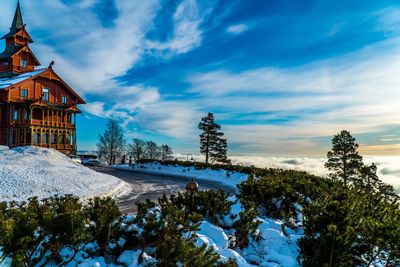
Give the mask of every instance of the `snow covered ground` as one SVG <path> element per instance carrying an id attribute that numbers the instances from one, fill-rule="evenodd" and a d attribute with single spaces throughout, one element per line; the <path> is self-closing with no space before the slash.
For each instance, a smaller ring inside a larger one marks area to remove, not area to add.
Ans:
<path id="1" fill-rule="evenodd" d="M 210 169 L 200 170 L 196 169 L 193 167 L 184 167 L 176 165 L 162 165 L 158 163 L 148 163 L 146 164 L 136 164 L 132 166 L 124 165 L 116 165 L 113 167 L 120 170 L 133 171 L 138 171 L 150 173 L 155 173 L 185 177 L 188 179 L 204 180 L 217 182 L 229 187 L 236 188 L 236 185 L 247 179 L 248 175 L 246 174 L 221 170 L 214 170 Z"/>
<path id="2" fill-rule="evenodd" d="M 109 175 L 99 173 L 81 165 L 74 163 L 65 155 L 55 150 L 35 147 L 21 147 L 17 148 L 0 150 L 0 201 L 21 201 L 37 195 L 40 199 L 54 195 L 73 194 L 84 199 L 89 197 L 98 196 L 115 196 L 124 194 L 130 191 L 130 186 L 121 180 Z"/>

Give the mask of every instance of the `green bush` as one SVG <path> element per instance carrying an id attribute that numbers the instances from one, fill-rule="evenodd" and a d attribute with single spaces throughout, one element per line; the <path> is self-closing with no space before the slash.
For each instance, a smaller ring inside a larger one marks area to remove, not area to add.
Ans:
<path id="1" fill-rule="evenodd" d="M 44 200 L 42 205 L 39 204 L 39 228 L 43 229 L 43 233 L 46 237 L 46 240 L 43 246 L 49 251 L 51 256 L 47 258 L 47 262 L 53 261 L 57 263 L 67 264 L 69 262 L 73 260 L 80 249 L 82 244 L 90 240 L 90 236 L 86 226 L 89 222 L 87 215 L 78 197 L 68 195 L 64 196 L 55 196 Z M 64 263 L 60 254 L 61 249 L 69 248 L 72 252 L 69 258 Z"/>
<path id="2" fill-rule="evenodd" d="M 65 264 L 72 260 L 79 250 L 81 244 L 89 238 L 86 229 L 87 220 L 81 204 L 77 197 L 69 196 L 60 197 L 56 196 L 39 202 L 37 198 L 33 198 L 26 202 L 18 203 L 14 202 L 1 205 L 2 213 L 2 219 L 0 227 L 0 246 L 3 250 L 3 256 L 12 258 L 12 266 L 33 266 L 39 263 L 44 264 L 51 262 L 62 264 L 62 259 L 60 255 L 61 248 L 69 248 L 72 252 L 70 258 L 66 260 Z"/>
<path id="3" fill-rule="evenodd" d="M 248 180 L 239 185 L 239 197 L 242 203 L 250 202 L 255 203 L 259 213 L 283 220 L 285 226 L 294 227 L 302 224 L 305 232 L 304 236 L 300 241 L 301 257 L 303 266 L 345 266 L 366 265 L 370 264 L 379 257 L 389 264 L 399 264 L 400 224 L 400 210 L 398 197 L 393 195 L 389 189 L 389 194 L 381 190 L 377 191 L 365 190 L 364 187 L 347 186 L 342 182 L 315 176 L 303 172 L 289 171 L 279 171 L 274 174 L 270 174 L 256 178 L 249 176 Z"/>
<path id="4" fill-rule="evenodd" d="M 90 222 L 89 227 L 90 234 L 93 241 L 96 241 L 99 246 L 99 255 L 104 257 L 107 252 L 110 254 L 111 251 L 107 251 L 107 245 L 111 242 L 117 242 L 121 234 L 121 225 L 118 220 L 121 216 L 121 212 L 113 199 L 109 198 L 101 198 L 97 197 L 88 201 L 88 205 L 84 208 Z"/>
<path id="5" fill-rule="evenodd" d="M 208 221 L 218 226 L 222 226 L 223 222 L 222 223 L 223 217 L 229 214 L 231 208 L 232 202 L 228 200 L 229 194 L 222 190 L 204 190 L 206 191 L 191 192 L 179 193 L 176 195 L 172 195 L 168 198 L 164 195 L 159 201 L 161 206 L 165 205 L 170 204 L 180 209 L 190 213 L 196 213 L 200 214 Z"/>
<path id="6" fill-rule="evenodd" d="M 12 260 L 12 266 L 32 266 L 40 261 L 45 256 L 37 249 L 44 240 L 45 236 L 42 230 L 37 231 L 39 227 L 39 207 L 37 199 L 33 198 L 27 203 L 20 203 L 12 202 L 7 204 L 5 203 L 1 203 L 0 208 L 0 246 L 2 249 L 3 254 L 2 261 L 6 257 L 10 257 Z"/>
<path id="7" fill-rule="evenodd" d="M 257 212 L 253 204 L 253 203 L 245 203 L 245 209 L 239 213 L 239 220 L 235 221 L 233 227 L 235 230 L 235 242 L 234 247 L 238 247 L 238 248 L 242 249 L 248 246 L 250 238 L 256 239 L 255 234 L 258 228 L 262 221 L 257 220 Z"/>

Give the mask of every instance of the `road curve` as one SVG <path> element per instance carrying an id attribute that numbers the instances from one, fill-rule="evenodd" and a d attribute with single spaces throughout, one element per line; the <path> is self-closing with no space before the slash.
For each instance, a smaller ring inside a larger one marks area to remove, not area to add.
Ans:
<path id="1" fill-rule="evenodd" d="M 123 197 L 116 199 L 118 205 L 123 213 L 131 213 L 137 211 L 135 203 L 141 201 L 148 199 L 156 201 L 165 194 L 168 195 L 176 193 L 180 191 L 185 191 L 185 186 L 189 179 L 187 177 L 161 174 L 154 174 L 137 171 L 127 171 L 104 167 L 94 167 L 93 169 L 96 171 L 114 176 L 130 184 L 132 187 L 131 193 Z M 198 181 L 200 190 L 211 189 L 222 189 L 229 192 L 231 194 L 235 192 L 233 188 L 228 187 L 216 182 L 200 180 Z"/>

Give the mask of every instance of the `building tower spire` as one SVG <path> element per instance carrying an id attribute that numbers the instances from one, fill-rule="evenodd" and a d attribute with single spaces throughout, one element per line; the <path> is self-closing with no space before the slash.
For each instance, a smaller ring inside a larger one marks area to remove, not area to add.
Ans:
<path id="1" fill-rule="evenodd" d="M 11 27 L 9 33 L 2 37 L 2 39 L 7 39 L 5 38 L 11 37 L 19 31 L 25 27 L 25 25 L 23 21 L 21 9 L 20 5 L 20 1 L 18 0 L 16 9 Z"/>
<path id="2" fill-rule="evenodd" d="M 14 17 L 10 31 L 15 33 L 16 32 L 24 27 L 24 26 L 21 9 L 20 6 L 20 1 L 18 0 L 17 5 L 17 6 Z"/>
<path id="3" fill-rule="evenodd" d="M 9 31 L 6 35 L 1 38 L 5 40 L 6 45 L 4 51 L 0 55 L 0 77 L 10 77 L 26 72 L 33 71 L 35 67 L 40 65 L 40 63 L 28 45 L 33 42 L 33 41 L 26 29 L 22 16 L 20 1 L 18 1 L 13 20 Z"/>

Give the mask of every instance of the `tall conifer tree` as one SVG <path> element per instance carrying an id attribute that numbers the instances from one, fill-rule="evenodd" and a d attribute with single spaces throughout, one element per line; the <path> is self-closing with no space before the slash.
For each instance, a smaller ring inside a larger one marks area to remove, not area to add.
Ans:
<path id="1" fill-rule="evenodd" d="M 221 138 L 225 135 L 221 131 L 221 126 L 214 122 L 214 116 L 212 113 L 208 113 L 206 117 L 202 117 L 201 121 L 198 127 L 202 132 L 200 135 L 200 150 L 201 154 L 205 155 L 206 159 L 206 163 L 208 164 L 210 160 L 220 162 L 227 162 L 227 143 L 226 139 Z"/>
<path id="2" fill-rule="evenodd" d="M 356 142 L 355 138 L 351 136 L 350 131 L 343 130 L 338 134 L 333 136 L 332 143 L 332 150 L 327 153 L 328 160 L 325 164 L 325 167 L 331 171 L 330 176 L 335 179 L 341 179 L 346 185 L 350 182 L 354 181 L 359 171 L 363 165 L 363 159 L 361 155 L 359 155 L 358 150 L 359 145 Z"/>

